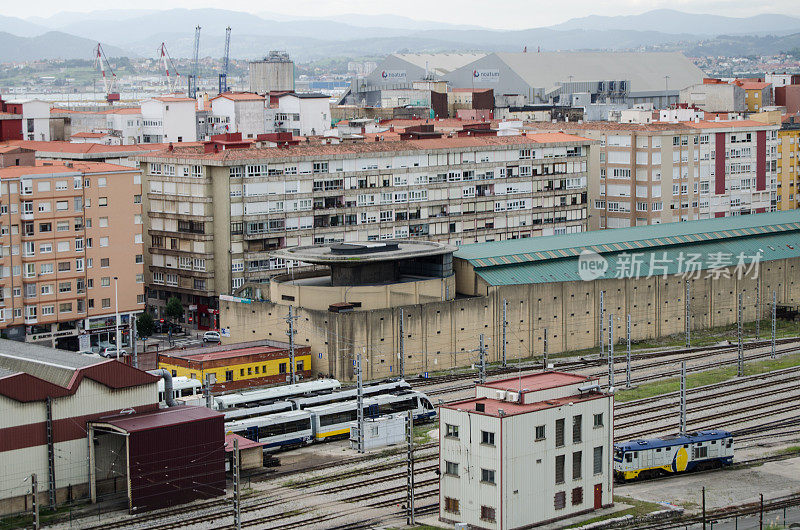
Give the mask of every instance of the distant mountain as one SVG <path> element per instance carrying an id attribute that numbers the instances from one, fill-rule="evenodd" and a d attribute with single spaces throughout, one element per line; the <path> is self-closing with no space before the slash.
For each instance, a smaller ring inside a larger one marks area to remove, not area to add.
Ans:
<path id="1" fill-rule="evenodd" d="M 459 25 L 436 21 L 420 20 L 398 15 L 368 15 L 353 13 L 322 17 L 310 17 L 290 16 L 268 12 L 257 13 L 261 17 L 268 20 L 283 21 L 324 20 L 344 23 L 350 26 L 387 28 L 417 31 L 439 29 L 488 29 L 488 28 L 476 25 Z"/>
<path id="2" fill-rule="evenodd" d="M 666 33 L 689 33 L 708 36 L 724 34 L 774 34 L 800 31 L 800 18 L 785 15 L 765 14 L 742 18 L 715 15 L 686 13 L 669 9 L 657 9 L 637 15 L 615 16 L 593 15 L 571 19 L 558 25 L 550 26 L 550 29 L 561 30 L 573 30 L 577 29 L 594 30 L 625 30 L 654 31 Z"/>
<path id="3" fill-rule="evenodd" d="M 27 17 L 27 21 L 33 23 L 49 28 L 56 29 L 64 28 L 64 26 L 89 19 L 96 20 L 123 20 L 149 14 L 155 13 L 159 10 L 147 9 L 111 9 L 107 10 L 99 10 L 88 12 L 64 11 L 56 13 L 47 17 Z"/>
<path id="4" fill-rule="evenodd" d="M 51 31 L 35 37 L 21 37 L 5 32 L 0 32 L 0 59 L 6 62 L 15 62 L 42 59 L 92 59 L 92 53 L 95 41 L 55 31 Z M 109 45 L 103 44 L 106 54 L 110 57 L 132 55 L 128 51 Z"/>
<path id="5" fill-rule="evenodd" d="M 709 40 L 692 43 L 684 48 L 683 52 L 692 57 L 715 56 L 749 56 L 768 55 L 795 49 L 800 49 L 800 32 L 788 35 L 778 35 L 756 36 L 746 39 L 742 39 L 738 36 L 728 35 L 721 35 Z"/>
<path id="6" fill-rule="evenodd" d="M 0 32 L 5 32 L 24 37 L 30 37 L 43 34 L 50 30 L 47 29 L 49 28 L 15 17 L 0 16 Z M 0 61 L 3 58 L 4 50 L 0 49 Z"/>

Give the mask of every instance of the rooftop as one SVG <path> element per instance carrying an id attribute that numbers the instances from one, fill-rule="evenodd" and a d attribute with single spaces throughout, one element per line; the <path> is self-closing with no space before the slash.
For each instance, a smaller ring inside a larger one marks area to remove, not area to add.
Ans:
<path id="1" fill-rule="evenodd" d="M 607 395 L 600 392 L 588 392 L 583 394 L 545 400 L 532 403 L 524 404 L 487 398 L 475 398 L 458 402 L 441 405 L 441 408 L 445 408 L 455 410 L 467 411 L 473 414 L 478 414 L 499 417 L 502 410 L 504 416 L 510 416 L 540 411 L 546 409 L 559 407 L 571 404 L 580 403 L 606 397 Z M 476 406 L 479 402 L 484 405 L 484 411 L 477 411 Z"/>
<path id="2" fill-rule="evenodd" d="M 117 145 L 113 146 L 90 143 L 74 143 L 63 141 L 45 141 L 15 140 L 3 145 L 22 147 L 37 151 L 37 156 L 47 154 L 70 155 L 86 158 L 99 158 L 124 157 L 162 150 L 166 148 L 166 144 Z"/>
<path id="3" fill-rule="evenodd" d="M 206 420 L 212 418 L 224 418 L 223 414 L 202 406 L 180 406 L 161 409 L 156 411 L 124 415 L 120 415 L 101 418 L 91 423 L 110 425 L 127 433 L 132 433 Z"/>
<path id="4" fill-rule="evenodd" d="M 254 441 L 244 437 L 236 434 L 231 433 L 225 435 L 225 452 L 234 452 L 234 440 L 238 440 L 238 449 L 243 450 L 258 447 L 262 447 L 265 443 Z"/>
<path id="5" fill-rule="evenodd" d="M 262 341 L 258 343 L 254 342 L 212 347 L 203 347 L 177 351 L 172 351 L 159 354 L 162 357 L 177 358 L 201 362 L 214 360 L 240 357 L 252 355 L 281 352 L 287 350 L 288 344 L 284 347 L 272 345 L 264 345 Z"/>
<path id="6" fill-rule="evenodd" d="M 426 256 L 431 256 L 452 253 L 457 249 L 453 246 L 429 241 L 402 240 L 400 241 L 366 242 L 352 242 L 333 245 L 314 245 L 285 248 L 271 252 L 272 256 L 315 264 L 334 264 L 350 266 L 371 262 L 394 261 Z"/>
<path id="7" fill-rule="evenodd" d="M 525 375 L 521 377 L 511 377 L 482 384 L 478 386 L 500 390 L 512 390 L 516 391 L 522 388 L 522 393 L 532 392 L 587 382 L 593 379 L 589 377 L 570 373 L 552 371 Z"/>
<path id="8" fill-rule="evenodd" d="M 106 133 L 82 132 L 77 132 L 79 133 L 72 134 L 71 137 L 76 138 L 102 138 L 106 136 L 110 136 L 110 133 Z"/>
<path id="9" fill-rule="evenodd" d="M 4 168 L 0 168 L 0 179 L 14 179 L 29 176 L 55 174 L 97 174 L 121 172 L 137 172 L 140 170 L 126 166 L 102 162 L 80 161 L 73 162 L 57 161 L 47 161 L 37 160 L 35 166 L 12 166 Z"/>
<path id="10" fill-rule="evenodd" d="M 234 101 L 262 101 L 266 98 L 263 96 L 255 93 L 245 92 L 226 92 L 219 95 L 211 99 L 212 101 L 220 98 L 228 99 Z"/>

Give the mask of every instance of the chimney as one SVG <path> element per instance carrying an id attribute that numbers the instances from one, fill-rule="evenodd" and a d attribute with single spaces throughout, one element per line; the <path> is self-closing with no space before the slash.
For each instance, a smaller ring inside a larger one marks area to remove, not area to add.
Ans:
<path id="1" fill-rule="evenodd" d="M 172 152 L 174 149 L 173 143 L 171 141 L 168 146 L 168 151 Z"/>

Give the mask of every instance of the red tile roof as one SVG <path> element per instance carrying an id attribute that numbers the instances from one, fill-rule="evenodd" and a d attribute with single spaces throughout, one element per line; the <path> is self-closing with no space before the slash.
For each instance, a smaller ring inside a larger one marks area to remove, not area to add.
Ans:
<path id="1" fill-rule="evenodd" d="M 150 98 L 155 100 L 168 103 L 171 102 L 196 102 L 196 100 L 192 98 L 185 97 L 171 96 L 162 96 L 158 97 Z"/>
<path id="2" fill-rule="evenodd" d="M 756 128 L 756 127 L 760 128 L 769 127 L 769 124 L 752 120 L 741 120 L 713 121 L 701 120 L 698 122 L 681 122 L 691 128 L 698 129 L 732 128 L 750 128 L 748 127 Z"/>
<path id="3" fill-rule="evenodd" d="M 231 433 L 225 435 L 225 452 L 234 452 L 234 440 L 238 440 L 238 449 L 243 450 L 258 447 L 262 447 L 266 443 L 257 442 L 236 434 Z"/>
<path id="4" fill-rule="evenodd" d="M 523 389 L 523 394 L 526 391 L 530 392 L 583 383 L 590 381 L 592 378 L 585 376 L 570 373 L 553 371 L 549 372 L 530 374 L 521 377 L 512 377 L 483 384 L 478 386 L 500 390 L 512 390 Z"/>
<path id="5" fill-rule="evenodd" d="M 579 403 L 607 397 L 607 395 L 599 392 L 587 392 L 589 393 L 545 400 L 527 404 L 523 404 L 486 398 L 476 398 L 439 406 L 442 408 L 465 411 L 475 414 L 479 414 L 497 417 L 501 416 L 499 411 L 502 410 L 504 416 L 509 416 L 534 412 L 551 408 L 559 407 L 573 403 Z M 484 406 L 484 411 L 481 412 L 477 411 L 475 405 L 481 402 Z"/>
<path id="6" fill-rule="evenodd" d="M 741 87 L 746 90 L 762 90 L 771 86 L 771 83 L 759 82 L 747 81 L 742 82 L 738 83 Z"/>
<path id="7" fill-rule="evenodd" d="M 123 154 L 133 155 L 162 150 L 168 145 L 166 144 L 149 144 L 127 145 L 118 145 L 112 146 L 90 143 L 74 143 L 62 141 L 50 141 L 13 140 L 8 142 L 6 145 L 16 146 L 35 150 L 39 152 L 48 153 L 58 153 L 81 154 L 95 153 L 100 154 L 104 153 Z M 199 143 L 194 142 L 187 145 L 201 145 Z"/>
<path id="8" fill-rule="evenodd" d="M 255 346 L 245 348 L 206 352 L 196 350 L 173 352 L 164 352 L 160 357 L 170 357 L 186 359 L 196 361 L 207 361 L 241 357 L 246 356 L 287 351 L 283 348 L 268 346 Z"/>
<path id="9" fill-rule="evenodd" d="M 41 175 L 79 172 L 91 174 L 97 174 L 119 172 L 139 172 L 138 169 L 120 165 L 102 162 L 93 162 L 89 161 L 81 162 L 75 162 L 55 161 L 51 162 L 36 160 L 36 166 L 13 166 L 4 168 L 0 168 L 0 179 L 14 179 L 29 175 Z"/>
<path id="10" fill-rule="evenodd" d="M 244 92 L 227 92 L 229 93 L 224 93 L 212 98 L 212 101 L 221 98 L 223 98 L 235 101 L 263 101 L 265 97 L 254 93 Z"/>
<path id="11" fill-rule="evenodd" d="M 79 132 L 71 135 L 72 138 L 102 138 L 111 134 L 109 133 L 101 133 L 83 132 Z"/>

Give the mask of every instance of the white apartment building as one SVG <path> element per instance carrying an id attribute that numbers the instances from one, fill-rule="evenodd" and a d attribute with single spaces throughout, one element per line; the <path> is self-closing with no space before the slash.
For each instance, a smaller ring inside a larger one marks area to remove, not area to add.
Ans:
<path id="1" fill-rule="evenodd" d="M 22 102 L 22 136 L 24 140 L 47 141 L 51 141 L 50 126 L 50 112 L 51 103 L 35 99 Z M 17 102 L 8 102 L 12 104 Z"/>
<path id="2" fill-rule="evenodd" d="M 545 372 L 476 385 L 476 398 L 440 406 L 439 412 L 440 455 L 439 520 L 449 523 L 468 523 L 470 528 L 500 530 L 531 527 L 609 506 L 613 503 L 613 476 L 611 465 L 613 442 L 613 395 L 602 391 L 596 380 L 580 375 L 557 372 Z"/>
<path id="3" fill-rule="evenodd" d="M 627 124 L 607 122 L 595 122 L 580 124 L 534 124 L 535 129 L 551 130 L 557 128 L 599 140 L 600 146 L 593 150 L 588 187 L 589 191 L 589 229 L 616 228 L 773 211 L 776 205 L 777 176 L 777 133 L 779 126 L 744 120 L 720 121 L 695 120 L 684 122 L 658 122 L 646 124 Z"/>
<path id="4" fill-rule="evenodd" d="M 219 119 L 219 123 L 223 123 L 227 126 L 225 131 L 220 129 L 219 133 L 241 133 L 243 139 L 253 139 L 259 135 L 268 132 L 265 123 L 265 100 L 264 96 L 252 93 L 225 93 L 211 99 L 211 117 Z"/>
<path id="5" fill-rule="evenodd" d="M 332 127 L 329 96 L 318 93 L 287 93 L 276 96 L 277 106 L 268 109 L 266 117 L 268 124 L 273 126 L 270 132 L 290 132 L 296 136 L 321 136 Z"/>
<path id="6" fill-rule="evenodd" d="M 286 247 L 337 242 L 417 238 L 457 244 L 578 232 L 586 230 L 586 181 L 591 140 L 561 133 L 523 136 L 436 138 L 400 141 L 374 141 L 342 144 L 304 143 L 299 146 L 219 150 L 176 146 L 172 150 L 139 157 L 146 182 L 148 304 L 158 307 L 173 293 L 198 306 L 216 307 L 216 296 L 233 292 L 247 282 L 263 282 L 287 269 L 285 261 L 269 256 L 269 251 Z"/>
<path id="7" fill-rule="evenodd" d="M 193 142 L 197 141 L 197 101 L 191 98 L 171 96 L 153 98 L 145 101 L 141 104 L 142 124 L 142 143 L 168 143 Z"/>

